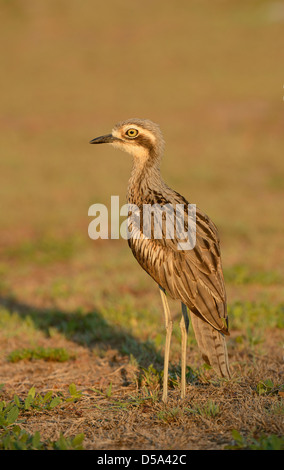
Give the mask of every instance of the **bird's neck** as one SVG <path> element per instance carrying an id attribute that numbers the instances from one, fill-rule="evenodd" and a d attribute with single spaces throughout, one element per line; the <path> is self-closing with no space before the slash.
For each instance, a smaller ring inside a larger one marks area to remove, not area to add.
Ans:
<path id="1" fill-rule="evenodd" d="M 160 169 L 160 157 L 144 159 L 133 157 L 133 166 L 131 175 L 128 184 L 127 199 L 129 203 L 138 205 L 139 206 L 144 203 L 147 203 L 153 192 L 160 192 L 163 188 L 165 184 L 161 176 Z"/>

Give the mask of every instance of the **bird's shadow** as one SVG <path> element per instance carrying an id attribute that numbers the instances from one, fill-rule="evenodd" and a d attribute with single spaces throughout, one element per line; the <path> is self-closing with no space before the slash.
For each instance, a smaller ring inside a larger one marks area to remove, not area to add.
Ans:
<path id="1" fill-rule="evenodd" d="M 31 319 L 35 328 L 43 332 L 48 337 L 53 328 L 68 339 L 91 350 L 97 347 L 103 351 L 114 348 L 118 350 L 120 354 L 135 358 L 139 367 L 147 368 L 154 363 L 157 367 L 162 368 L 163 360 L 161 352 L 157 350 L 154 344 L 150 340 L 142 341 L 135 337 L 126 329 L 112 324 L 108 322 L 100 311 L 96 310 L 92 310 L 88 312 L 82 312 L 78 309 L 73 311 L 66 311 L 56 308 L 39 308 L 30 304 L 18 301 L 12 294 L 8 296 L 0 296 L 0 306 L 4 307 L 9 313 L 16 313 L 20 319 Z"/>

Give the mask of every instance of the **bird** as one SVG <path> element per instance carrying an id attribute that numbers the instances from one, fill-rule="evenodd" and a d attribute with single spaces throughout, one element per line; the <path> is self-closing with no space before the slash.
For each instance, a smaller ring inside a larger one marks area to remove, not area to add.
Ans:
<path id="1" fill-rule="evenodd" d="M 168 399 L 168 377 L 170 346 L 173 323 L 167 296 L 181 303 L 181 386 L 180 395 L 183 400 L 186 395 L 186 351 L 190 316 L 192 326 L 203 360 L 212 367 L 219 377 L 231 378 L 225 335 L 229 335 L 226 292 L 222 266 L 219 235 L 216 226 L 206 214 L 196 207 L 195 242 L 193 249 L 180 249 L 178 237 L 166 238 L 163 228 L 161 237 L 156 239 L 151 231 L 151 237 L 143 236 L 141 222 L 137 222 L 135 229 L 142 236 L 128 237 L 128 243 L 134 256 L 140 265 L 159 286 L 164 311 L 166 335 L 165 344 L 162 400 L 165 404 Z M 176 215 L 178 204 L 188 208 L 189 202 L 180 194 L 168 186 L 163 180 L 160 169 L 165 143 L 159 125 L 148 119 L 133 118 L 122 121 L 115 125 L 110 133 L 91 139 L 90 144 L 108 144 L 117 149 L 127 152 L 132 156 L 133 166 L 127 189 L 127 201 L 130 206 L 138 207 L 142 215 L 142 206 L 152 206 L 157 204 L 162 207 L 170 203 Z M 189 222 L 188 213 L 184 210 L 185 224 Z M 131 222 L 135 226 L 135 217 Z"/>

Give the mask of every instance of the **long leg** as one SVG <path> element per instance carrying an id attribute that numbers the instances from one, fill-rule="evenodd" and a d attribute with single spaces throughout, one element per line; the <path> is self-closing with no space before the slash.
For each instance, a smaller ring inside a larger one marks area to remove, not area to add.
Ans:
<path id="1" fill-rule="evenodd" d="M 160 287 L 160 291 L 164 310 L 165 320 L 166 334 L 166 338 L 164 358 L 164 369 L 163 386 L 163 390 L 162 400 L 165 404 L 167 400 L 168 386 L 168 375 L 169 359 L 170 345 L 172 330 L 172 326 L 173 324 L 169 307 L 165 291 L 164 289 Z"/>
<path id="2" fill-rule="evenodd" d="M 181 303 L 182 307 L 182 317 L 180 322 L 181 334 L 181 399 L 185 398 L 186 382 L 186 357 L 187 339 L 188 333 L 189 319 L 187 311 L 187 308 L 185 304 Z"/>

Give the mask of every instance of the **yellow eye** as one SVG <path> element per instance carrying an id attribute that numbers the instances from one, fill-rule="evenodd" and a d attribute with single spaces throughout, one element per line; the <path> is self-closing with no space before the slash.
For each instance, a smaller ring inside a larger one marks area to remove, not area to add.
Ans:
<path id="1" fill-rule="evenodd" d="M 126 131 L 126 135 L 131 138 L 135 138 L 138 134 L 138 130 L 134 128 L 131 128 Z"/>

